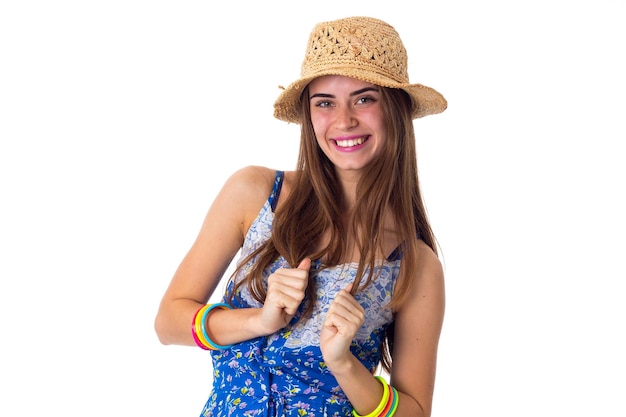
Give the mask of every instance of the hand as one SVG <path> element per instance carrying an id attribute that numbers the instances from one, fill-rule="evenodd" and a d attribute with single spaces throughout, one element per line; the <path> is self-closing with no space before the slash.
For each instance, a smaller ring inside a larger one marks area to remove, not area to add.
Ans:
<path id="1" fill-rule="evenodd" d="M 350 346 L 359 329 L 364 322 L 365 316 L 363 308 L 350 293 L 353 284 L 351 283 L 344 289 L 340 290 L 330 306 L 323 325 L 320 336 L 320 346 L 324 360 L 331 370 L 334 365 L 339 364 L 348 359 L 351 355 Z"/>
<path id="2" fill-rule="evenodd" d="M 309 270 L 311 265 L 311 261 L 308 257 L 300 262 L 297 268 L 280 268 L 268 277 L 268 288 L 266 297 L 261 314 L 261 324 L 268 334 L 274 333 L 288 324 L 296 313 L 305 296 L 305 291 L 308 285 Z"/>

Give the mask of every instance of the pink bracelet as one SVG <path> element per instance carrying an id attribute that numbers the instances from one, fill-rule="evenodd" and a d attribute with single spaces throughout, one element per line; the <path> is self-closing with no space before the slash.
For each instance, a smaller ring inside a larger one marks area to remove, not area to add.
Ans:
<path id="1" fill-rule="evenodd" d="M 199 309 L 198 309 L 194 315 L 192 322 L 191 331 L 193 338 L 196 344 L 201 348 L 205 350 L 210 350 L 209 346 L 206 345 L 200 340 L 196 331 L 196 322 L 198 317 L 200 313 L 206 306 L 204 306 Z"/>
<path id="2" fill-rule="evenodd" d="M 205 350 L 224 350 L 233 346 L 231 345 L 220 345 L 211 340 L 206 327 L 206 321 L 209 313 L 215 308 L 226 309 L 232 309 L 227 303 L 216 303 L 214 304 L 207 304 L 198 309 L 194 315 L 192 322 L 191 331 L 193 339 L 198 346 Z"/>

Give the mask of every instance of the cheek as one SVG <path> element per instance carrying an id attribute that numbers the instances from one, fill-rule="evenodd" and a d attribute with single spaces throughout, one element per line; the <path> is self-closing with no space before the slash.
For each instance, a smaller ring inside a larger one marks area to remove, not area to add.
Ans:
<path id="1" fill-rule="evenodd" d="M 325 153 L 328 146 L 327 142 L 324 139 L 324 137 L 322 133 L 317 133 L 319 132 L 315 131 L 315 138 L 318 149 L 319 148 Z"/>
<path id="2" fill-rule="evenodd" d="M 323 119 L 319 113 L 320 112 L 315 111 L 311 111 L 310 117 L 311 119 L 311 121 L 314 127 L 321 124 Z"/>
<path id="3" fill-rule="evenodd" d="M 387 130 L 383 121 L 379 118 L 373 118 L 369 121 L 369 125 L 373 131 L 377 132 L 377 135 L 382 139 L 386 138 L 386 136 Z"/>
<path id="4" fill-rule="evenodd" d="M 327 124 L 325 120 L 323 118 L 311 116 L 311 120 L 313 128 L 313 129 L 318 140 L 318 142 L 325 137 L 325 133 L 327 129 Z"/>

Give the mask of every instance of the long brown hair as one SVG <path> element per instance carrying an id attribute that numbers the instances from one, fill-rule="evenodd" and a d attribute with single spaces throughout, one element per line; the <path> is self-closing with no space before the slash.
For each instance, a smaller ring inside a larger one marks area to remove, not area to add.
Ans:
<path id="1" fill-rule="evenodd" d="M 294 183 L 287 198 L 276 208 L 271 238 L 241 262 L 234 275 L 254 257 L 259 256 L 246 279 L 236 283 L 232 296 L 240 286 L 246 285 L 255 299 L 262 304 L 266 296 L 262 274 L 264 269 L 282 255 L 293 268 L 305 257 L 323 259 L 326 266 L 337 265 L 345 259 L 349 241 L 354 240 L 361 256 L 352 292 L 356 292 L 364 279 L 368 285 L 375 277 L 373 273 L 378 254 L 383 253 L 385 216 L 391 213 L 401 242 L 402 262 L 390 306 L 394 312 L 401 306 L 415 281 L 415 273 L 419 261 L 417 257 L 417 243 L 420 238 L 437 253 L 434 236 L 429 223 L 419 187 L 414 127 L 411 112 L 413 103 L 410 97 L 401 89 L 381 88 L 381 102 L 387 136 L 381 154 L 368 168 L 357 186 L 356 209 L 350 226 L 342 223 L 341 203 L 343 198 L 333 164 L 318 146 L 312 125 L 308 100 L 301 100 L 302 121 L 300 147 Z M 393 337 L 393 323 L 389 328 L 382 347 L 383 352 L 382 365 L 389 372 Z M 331 233 L 327 245 L 319 250 L 320 240 L 324 233 Z M 314 285 L 308 285 L 306 299 L 314 299 Z M 310 315 L 313 305 L 309 301 L 303 316 Z M 301 96 L 308 98 L 308 87 Z M 347 230 L 354 231 L 348 239 Z"/>

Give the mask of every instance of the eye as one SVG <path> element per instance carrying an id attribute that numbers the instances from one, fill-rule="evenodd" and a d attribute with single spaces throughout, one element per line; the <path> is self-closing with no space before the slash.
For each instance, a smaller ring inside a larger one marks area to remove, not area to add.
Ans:
<path id="1" fill-rule="evenodd" d="M 330 101 L 326 100 L 319 100 L 321 101 L 316 101 L 314 104 L 315 107 L 322 108 L 326 108 L 331 106 L 332 104 Z"/>
<path id="2" fill-rule="evenodd" d="M 374 103 L 378 100 L 375 97 L 371 96 L 362 96 L 357 99 L 356 104 L 367 104 Z"/>

